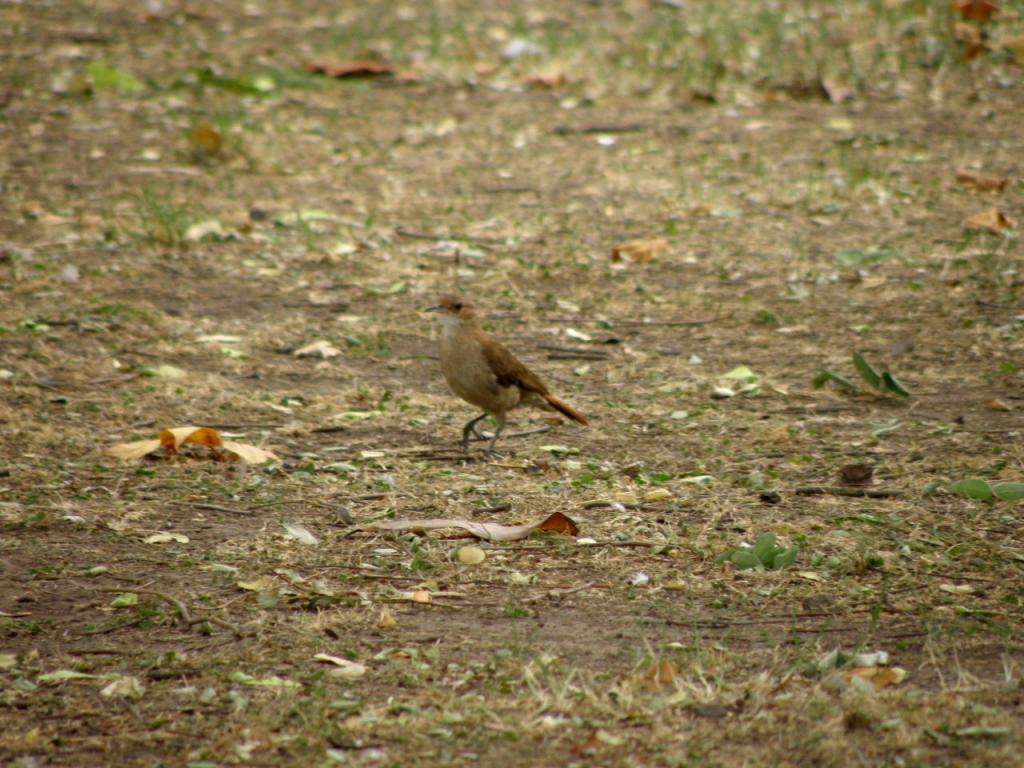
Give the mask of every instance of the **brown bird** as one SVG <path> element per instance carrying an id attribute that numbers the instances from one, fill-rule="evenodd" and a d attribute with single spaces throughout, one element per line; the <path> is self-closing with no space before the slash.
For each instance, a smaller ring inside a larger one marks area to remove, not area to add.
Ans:
<path id="1" fill-rule="evenodd" d="M 442 325 L 440 344 L 440 362 L 442 373 L 451 390 L 461 398 L 485 411 L 464 425 L 462 443 L 464 451 L 468 449 L 471 434 L 483 440 L 475 426 L 488 415 L 494 418 L 496 429 L 486 452 L 493 453 L 496 442 L 505 426 L 507 412 L 524 404 L 557 411 L 580 424 L 588 425 L 587 419 L 567 403 L 551 395 L 538 377 L 481 327 L 473 304 L 462 297 L 450 295 L 441 298 L 440 303 L 423 311 L 438 312 Z"/>

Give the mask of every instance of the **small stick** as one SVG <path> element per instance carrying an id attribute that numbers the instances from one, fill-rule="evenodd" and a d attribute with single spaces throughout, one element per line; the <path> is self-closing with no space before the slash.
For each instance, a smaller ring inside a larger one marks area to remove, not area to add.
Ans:
<path id="1" fill-rule="evenodd" d="M 850 488 L 836 487 L 812 486 L 800 487 L 795 490 L 796 495 L 834 495 L 852 497 L 885 498 L 898 497 L 903 494 L 899 491 L 891 489 Z"/>

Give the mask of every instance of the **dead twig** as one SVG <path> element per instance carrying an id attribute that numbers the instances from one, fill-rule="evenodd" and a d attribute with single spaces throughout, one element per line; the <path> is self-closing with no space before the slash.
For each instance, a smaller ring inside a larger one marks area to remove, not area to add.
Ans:
<path id="1" fill-rule="evenodd" d="M 898 497 L 902 495 L 901 491 L 890 489 L 880 489 L 845 487 L 806 486 L 795 489 L 796 495 L 833 495 L 851 497 L 886 498 Z"/>

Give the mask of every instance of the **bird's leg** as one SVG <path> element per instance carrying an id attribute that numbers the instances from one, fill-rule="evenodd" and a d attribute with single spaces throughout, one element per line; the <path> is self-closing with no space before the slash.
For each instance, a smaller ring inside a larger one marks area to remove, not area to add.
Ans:
<path id="1" fill-rule="evenodd" d="M 498 456 L 494 449 L 497 441 L 505 426 L 506 421 L 503 413 L 495 415 L 496 428 L 493 436 L 486 450 L 487 454 L 493 457 Z"/>
<path id="2" fill-rule="evenodd" d="M 471 433 L 478 439 L 484 439 L 476 429 L 476 425 L 488 415 L 484 413 L 479 416 L 472 419 L 464 425 L 462 444 L 463 450 L 468 452 Z"/>

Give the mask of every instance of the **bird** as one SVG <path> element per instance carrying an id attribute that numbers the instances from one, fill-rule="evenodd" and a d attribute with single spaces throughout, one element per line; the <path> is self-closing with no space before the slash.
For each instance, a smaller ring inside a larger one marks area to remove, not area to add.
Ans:
<path id="1" fill-rule="evenodd" d="M 442 326 L 439 347 L 440 368 L 447 383 L 454 394 L 483 410 L 482 414 L 468 421 L 463 428 L 462 445 L 464 451 L 468 451 L 471 434 L 484 440 L 476 428 L 478 423 L 489 415 L 495 420 L 496 428 L 486 452 L 493 456 L 495 445 L 505 426 L 507 412 L 523 404 L 559 412 L 570 419 L 586 426 L 589 421 L 572 406 L 551 394 L 540 378 L 481 326 L 475 305 L 466 298 L 456 295 L 444 295 L 436 305 L 426 308 L 424 312 L 437 312 Z"/>

